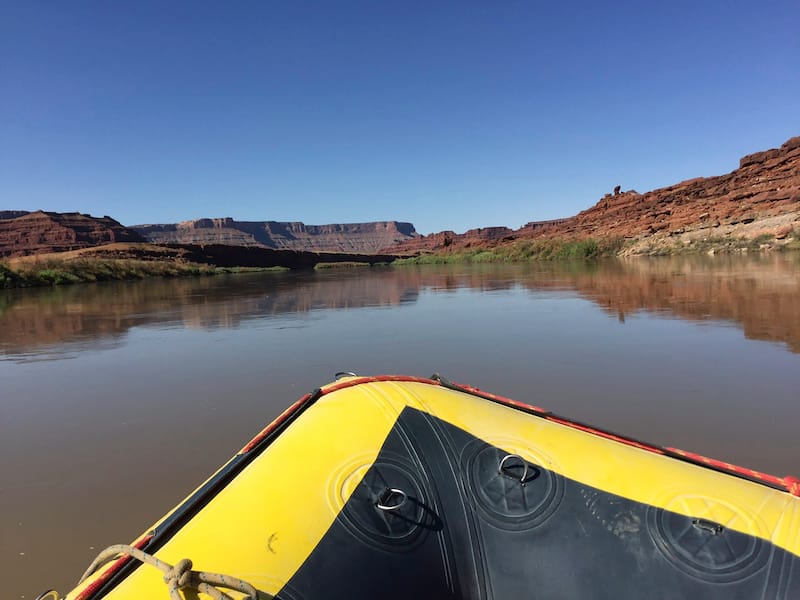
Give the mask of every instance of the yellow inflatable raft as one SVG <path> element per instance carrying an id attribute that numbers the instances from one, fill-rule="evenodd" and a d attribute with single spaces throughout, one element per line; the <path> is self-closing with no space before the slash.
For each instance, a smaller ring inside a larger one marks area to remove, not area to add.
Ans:
<path id="1" fill-rule="evenodd" d="M 65 597 L 70 600 L 189 598 L 278 598 L 289 600 L 325 598 L 361 599 L 676 598 L 800 598 L 800 480 L 770 476 L 672 449 L 657 447 L 561 418 L 548 411 L 442 380 L 397 376 L 359 377 L 347 375 L 296 402 L 190 496 L 129 546 L 113 547 L 92 566 L 82 582 Z M 58 598 L 52 591 L 40 598 Z"/>

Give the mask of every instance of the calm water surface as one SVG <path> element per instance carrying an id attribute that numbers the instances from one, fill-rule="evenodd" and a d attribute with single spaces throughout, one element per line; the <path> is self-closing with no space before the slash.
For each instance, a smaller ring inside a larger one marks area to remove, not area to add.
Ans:
<path id="1" fill-rule="evenodd" d="M 334 372 L 347 369 L 361 374 L 400 373 L 427 376 L 436 371 L 455 380 L 549 408 L 559 413 L 657 443 L 676 446 L 781 475 L 800 473 L 800 256 L 768 257 L 633 261 L 600 263 L 362 269 L 340 272 L 242 275 L 188 280 L 161 280 L 0 292 L 0 562 L 4 597 L 31 599 L 49 586 L 68 589 L 99 550 L 113 543 L 130 541 L 180 500 L 297 397 L 332 379 Z"/>

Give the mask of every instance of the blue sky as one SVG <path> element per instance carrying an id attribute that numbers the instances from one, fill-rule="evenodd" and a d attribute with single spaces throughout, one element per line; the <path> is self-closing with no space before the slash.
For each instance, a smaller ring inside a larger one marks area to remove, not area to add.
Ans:
<path id="1" fill-rule="evenodd" d="M 518 227 L 527 222 L 571 215 L 588 207 L 616 185 L 644 191 L 694 177 L 722 174 L 737 168 L 740 155 L 777 146 L 800 132 L 800 2 L 784 1 L 556 2 L 272 1 L 200 2 L 0 0 L 0 209 L 75 211 L 112 216 L 127 225 L 224 216 L 245 220 L 297 220 L 312 224 L 396 219 L 413 222 L 421 233 L 498 225 Z"/>

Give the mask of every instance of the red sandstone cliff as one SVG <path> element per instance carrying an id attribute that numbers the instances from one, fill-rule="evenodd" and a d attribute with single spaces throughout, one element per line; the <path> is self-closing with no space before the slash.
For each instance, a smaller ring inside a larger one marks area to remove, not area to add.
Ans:
<path id="1" fill-rule="evenodd" d="M 730 233 L 724 226 L 746 225 L 786 214 L 795 215 L 800 209 L 800 137 L 794 137 L 778 148 L 745 156 L 740 161 L 740 167 L 727 175 L 690 180 L 642 194 L 632 192 L 606 196 L 593 207 L 578 214 L 574 220 L 560 229 L 562 233 L 592 236 L 604 235 L 633 238 L 655 234 L 678 236 L 694 230 L 721 230 L 720 233 Z M 771 233 L 779 234 L 785 223 L 776 225 Z"/>
<path id="2" fill-rule="evenodd" d="M 1 211 L 0 216 L 0 257 L 10 257 L 44 253 L 66 251 L 115 242 L 139 242 L 143 241 L 139 235 L 108 216 L 100 218 L 78 213 L 58 213 L 41 211 L 30 213 L 23 211 Z"/>
<path id="3" fill-rule="evenodd" d="M 141 225 L 132 227 L 149 242 L 156 243 L 204 244 L 219 244 L 301 251 L 377 254 L 381 248 L 419 237 L 412 224 L 393 221 L 343 224 L 307 225 L 300 222 L 257 221 L 253 222 L 237 221 L 229 218 L 191 220 L 175 224 Z"/>
<path id="4" fill-rule="evenodd" d="M 518 239 L 545 237 L 585 238 L 613 237 L 630 239 L 642 249 L 657 243 L 688 243 L 696 240 L 723 237 L 754 237 L 767 233 L 781 239 L 800 226 L 800 137 L 793 137 L 778 148 L 752 154 L 741 158 L 739 168 L 726 175 L 693 179 L 642 194 L 632 191 L 608 194 L 593 206 L 573 217 L 551 221 L 529 223 L 517 230 L 494 228 L 471 230 L 463 234 L 445 231 L 384 248 L 383 252 L 404 253 L 457 250 L 472 247 L 491 247 Z"/>

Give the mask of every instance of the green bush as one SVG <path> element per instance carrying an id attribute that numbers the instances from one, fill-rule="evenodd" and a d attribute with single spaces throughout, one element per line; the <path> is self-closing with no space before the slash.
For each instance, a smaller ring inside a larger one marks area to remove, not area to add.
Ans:
<path id="1" fill-rule="evenodd" d="M 343 268 L 369 267 L 370 263 L 366 262 L 352 261 L 342 261 L 338 262 L 320 262 L 314 265 L 314 269 L 319 270 Z"/>
<path id="2" fill-rule="evenodd" d="M 419 256 L 397 259 L 393 265 L 416 264 L 477 263 L 502 262 L 524 262 L 534 260 L 585 260 L 615 256 L 624 246 L 624 239 L 619 238 L 603 239 L 591 239 L 574 240 L 548 239 L 520 240 L 491 249 L 467 250 L 461 252 L 424 254 Z"/>
<path id="3" fill-rule="evenodd" d="M 5 288 L 12 287 L 13 279 L 13 273 L 7 265 L 0 263 L 0 288 Z"/>
<path id="4" fill-rule="evenodd" d="M 29 263 L 23 263 L 15 270 L 4 264 L 0 264 L 0 288 L 57 285 L 62 285 L 86 282 L 141 279 L 147 277 L 156 277 L 197 276 L 215 274 L 215 268 L 209 265 L 168 261 L 148 261 L 129 259 L 83 259 L 71 261 L 49 258 L 44 260 L 35 260 Z"/>
<path id="5" fill-rule="evenodd" d="M 490 250 L 484 250 L 486 251 L 481 251 L 475 254 L 470 257 L 470 262 L 479 263 L 483 263 L 498 262 L 499 256 L 494 252 Z"/>
<path id="6" fill-rule="evenodd" d="M 35 277 L 41 281 L 53 285 L 76 283 L 81 281 L 80 277 L 72 273 L 66 271 L 55 269 L 43 269 L 36 272 Z"/>
<path id="7" fill-rule="evenodd" d="M 210 274 L 232 274 L 255 273 L 283 273 L 292 270 L 287 267 L 280 266 L 266 267 L 217 267 L 213 269 L 213 272 L 205 272 L 201 265 L 200 272 L 201 275 Z"/>
<path id="8" fill-rule="evenodd" d="M 595 258 L 600 255 L 600 246 L 596 240 L 589 239 L 570 242 L 565 242 L 555 253 L 555 258 L 566 259 L 584 259 Z"/>
<path id="9" fill-rule="evenodd" d="M 764 243 L 768 242 L 773 241 L 775 237 L 774 234 L 768 233 L 764 233 L 756 237 L 752 240 L 752 244 L 757 247 Z"/>

